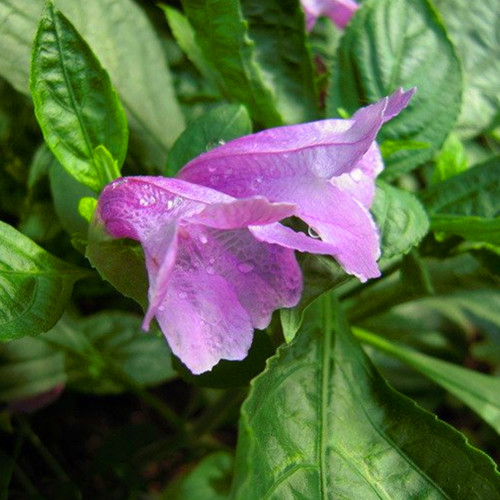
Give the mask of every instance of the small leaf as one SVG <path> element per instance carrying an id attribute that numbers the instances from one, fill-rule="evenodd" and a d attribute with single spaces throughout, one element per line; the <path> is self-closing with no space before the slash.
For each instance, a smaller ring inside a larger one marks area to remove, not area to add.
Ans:
<path id="1" fill-rule="evenodd" d="M 430 187 L 419 193 L 419 197 L 431 215 L 438 214 L 458 215 L 467 216 L 494 217 L 500 213 L 500 156 L 487 161 L 450 178 L 445 181 Z"/>
<path id="2" fill-rule="evenodd" d="M 50 329 L 57 321 L 63 313 L 71 294 L 73 285 L 77 280 L 89 275 L 89 272 L 66 263 L 52 256 L 26 237 L 8 225 L 0 221 L 0 303 L 1 307 L 0 322 L 0 340 L 8 340 L 28 335 L 36 335 Z"/>
<path id="3" fill-rule="evenodd" d="M 171 365 L 171 354 L 164 337 L 145 333 L 141 327 L 141 320 L 139 316 L 119 311 L 108 311 L 78 320 L 72 320 L 64 316 L 52 330 L 40 337 L 45 342 L 65 354 L 68 385 L 81 391 L 102 394 L 123 392 L 128 389 L 127 383 L 114 377 L 115 372 L 109 373 L 110 366 L 121 371 L 135 383 L 141 386 L 155 385 L 174 377 L 175 373 Z"/>
<path id="4" fill-rule="evenodd" d="M 251 120 L 245 107 L 241 105 L 237 105 L 223 104 L 211 110 L 192 122 L 180 136 L 174 145 L 168 157 L 167 168 L 168 175 L 173 176 L 186 164 L 195 157 L 218 145 L 244 135 L 250 134 L 252 130 Z"/>
<path id="5" fill-rule="evenodd" d="M 467 160 L 465 154 L 465 150 L 461 141 L 455 134 L 450 134 L 443 145 L 443 146 L 437 157 L 432 178 L 432 183 L 438 183 L 446 180 L 466 170 L 467 170 Z"/>
<path id="6" fill-rule="evenodd" d="M 116 93 L 107 74 L 87 44 L 64 15 L 55 9 L 52 3 L 48 2 L 40 23 L 33 47 L 31 71 L 31 89 L 36 115 L 48 145 L 61 164 L 75 179 L 97 192 L 104 186 L 103 177 L 106 173 L 100 172 L 101 164 L 96 160 L 94 152 L 97 147 L 104 143 L 121 166 L 125 158 L 128 138 L 126 118 Z"/>
<path id="7" fill-rule="evenodd" d="M 397 188 L 379 180 L 377 184 L 375 199 L 371 209 L 381 234 L 382 257 L 388 258 L 409 252 L 411 248 L 418 244 L 428 231 L 429 227 L 429 222 L 425 211 L 416 197 L 410 193 Z"/>
<path id="8" fill-rule="evenodd" d="M 398 116 L 386 124 L 379 135 L 379 141 L 410 141 L 409 144 L 424 143 L 429 147 L 422 149 L 410 148 L 396 152 L 386 158 L 386 168 L 382 174 L 384 178 L 391 179 L 411 170 L 428 160 L 441 145 L 452 129 L 460 110 L 462 90 L 462 78 L 460 62 L 434 9 L 427 0 L 366 0 L 346 28 L 337 53 L 327 104 L 327 114 L 333 117 L 336 109 L 342 107 L 351 113 L 364 104 L 390 94 L 398 87 L 418 89 L 407 108 Z"/>
<path id="9" fill-rule="evenodd" d="M 196 465 L 196 467 L 181 477 L 175 478 L 165 491 L 160 495 L 159 500 L 192 500 L 196 499 L 211 500 L 228 500 L 232 468 L 233 458 L 229 453 L 220 451 L 207 456 Z"/>
<path id="10" fill-rule="evenodd" d="M 50 390 L 67 381 L 64 365 L 64 354 L 44 342 L 41 336 L 36 338 L 25 338 L 16 340 L 0 345 L 0 401 L 7 402 L 33 397 Z"/>
<path id="11" fill-rule="evenodd" d="M 365 355 L 352 335 L 337 304 L 332 308 L 328 301 L 324 305 L 324 331 L 302 332 L 271 359 L 265 372 L 255 379 L 241 411 L 240 432 L 236 457 L 232 499 L 299 498 L 393 499 L 400 498 L 500 499 L 500 479 L 493 461 L 484 454 L 468 445 L 464 436 L 388 386 Z"/>
<path id="12" fill-rule="evenodd" d="M 398 358 L 443 387 L 467 405 L 487 422 L 500 434 L 500 401 L 498 396 L 500 392 L 500 377 L 494 377 L 473 371 L 465 368 L 418 352 L 385 340 L 384 338 L 359 328 L 354 328 L 354 332 L 359 340 Z"/>
<path id="13" fill-rule="evenodd" d="M 92 219 L 94 213 L 97 206 L 97 200 L 92 197 L 84 197 L 80 199 L 78 206 L 78 211 L 85 220 L 90 223 Z"/>

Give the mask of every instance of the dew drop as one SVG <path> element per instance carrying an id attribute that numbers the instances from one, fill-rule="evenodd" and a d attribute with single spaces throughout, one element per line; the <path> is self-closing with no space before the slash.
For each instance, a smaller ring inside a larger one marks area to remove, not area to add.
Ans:
<path id="1" fill-rule="evenodd" d="M 208 241 L 208 239 L 206 235 L 204 234 L 200 234 L 199 237 L 199 239 L 202 244 L 206 244 Z"/>
<path id="2" fill-rule="evenodd" d="M 254 269 L 254 265 L 250 262 L 242 262 L 237 265 L 238 270 L 242 273 L 246 274 L 250 272 Z"/>
<path id="3" fill-rule="evenodd" d="M 158 309 L 160 311 L 158 312 L 163 312 L 165 311 L 165 307 L 164 305 L 160 305 Z"/>
<path id="4" fill-rule="evenodd" d="M 311 238 L 318 239 L 320 238 L 319 234 L 310 227 L 308 229 L 308 233 Z"/>
<path id="5" fill-rule="evenodd" d="M 206 268 L 206 272 L 211 275 L 215 274 L 215 268 L 212 266 L 207 266 Z"/>

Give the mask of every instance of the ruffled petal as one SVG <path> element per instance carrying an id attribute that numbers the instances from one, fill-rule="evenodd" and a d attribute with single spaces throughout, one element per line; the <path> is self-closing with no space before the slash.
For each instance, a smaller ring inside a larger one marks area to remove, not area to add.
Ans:
<path id="1" fill-rule="evenodd" d="M 268 327 L 273 310 L 283 307 L 292 307 L 298 303 L 302 285 L 300 269 L 291 250 L 257 241 L 247 229 L 224 231 L 209 228 L 199 225 L 191 224 L 180 231 L 177 260 L 169 282 L 168 290 L 163 302 L 155 314 L 173 351 L 193 373 L 201 373 L 210 369 L 221 359 L 237 360 L 245 357 L 251 344 L 253 329 Z"/>
<path id="2" fill-rule="evenodd" d="M 358 5 L 352 0 L 300 0 L 305 13 L 307 30 L 310 31 L 313 27 L 318 17 L 323 15 L 329 17 L 336 26 L 341 29 L 345 27 L 358 7 Z"/>

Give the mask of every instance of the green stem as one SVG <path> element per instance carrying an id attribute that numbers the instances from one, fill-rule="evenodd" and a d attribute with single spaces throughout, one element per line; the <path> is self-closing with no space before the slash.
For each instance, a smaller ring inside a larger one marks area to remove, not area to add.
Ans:
<path id="1" fill-rule="evenodd" d="M 43 458 L 48 466 L 54 473 L 61 482 L 70 482 L 72 481 L 55 458 L 45 446 L 37 435 L 32 429 L 27 420 L 21 416 L 17 417 L 21 431 L 27 438 L 33 446 Z"/>
<path id="2" fill-rule="evenodd" d="M 14 469 L 14 474 L 19 482 L 29 494 L 30 496 L 42 499 L 43 498 L 30 479 L 24 471 L 20 468 L 17 463 Z"/>

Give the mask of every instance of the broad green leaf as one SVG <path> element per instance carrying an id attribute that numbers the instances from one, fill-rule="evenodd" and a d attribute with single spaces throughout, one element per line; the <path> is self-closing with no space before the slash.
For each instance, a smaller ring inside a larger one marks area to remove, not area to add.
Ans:
<path id="1" fill-rule="evenodd" d="M 465 91 L 462 110 L 458 122 L 458 130 L 462 136 L 469 137 L 477 135 L 493 124 L 493 120 L 500 110 L 500 96 L 498 90 L 498 84 L 500 76 L 500 46 L 498 38 L 498 33 L 500 22 L 500 11 L 496 0 L 484 0 L 477 2 L 471 2 L 467 0 L 434 0 L 437 9 L 441 14 L 445 25 L 462 58 L 464 66 Z"/>
<path id="2" fill-rule="evenodd" d="M 196 40 L 206 59 L 219 74 L 224 81 L 228 92 L 233 99 L 246 105 L 253 119 L 265 128 L 283 124 L 283 119 L 278 110 L 273 94 L 273 90 L 265 79 L 263 71 L 258 64 L 253 41 L 249 38 L 248 25 L 242 14 L 239 0 L 181 0 L 185 13 L 196 34 Z"/>
<path id="3" fill-rule="evenodd" d="M 81 269 L 55 258 L 26 237 L 7 224 L 0 222 L 0 340 L 8 340 L 29 335 L 36 335 L 50 329 L 57 321 L 63 313 L 71 294 L 73 285 L 77 280 L 89 275 L 89 271 Z"/>
<path id="4" fill-rule="evenodd" d="M 64 354 L 44 342 L 41 336 L 34 338 L 28 337 L 0 344 L 0 401 L 8 402 L 33 397 L 50 390 L 61 384 L 65 384 L 67 379 L 64 364 Z"/>
<path id="5" fill-rule="evenodd" d="M 453 132 L 445 141 L 441 150 L 437 156 L 431 182 L 436 183 L 444 181 L 466 170 L 467 170 L 467 162 L 465 154 L 465 150 L 461 141 Z"/>
<path id="6" fill-rule="evenodd" d="M 156 385 L 171 378 L 176 375 L 172 368 L 170 351 L 164 338 L 151 333 L 147 335 L 141 328 L 141 320 L 139 316 L 119 311 L 109 311 L 74 321 L 65 316 L 55 325 L 53 329 L 42 336 L 42 340 L 65 354 L 65 364 L 68 380 L 68 385 L 81 391 L 103 394 L 121 392 L 128 389 L 127 378 L 141 386 Z M 125 374 L 126 378 L 121 377 L 121 373 Z"/>
<path id="7" fill-rule="evenodd" d="M 456 397 L 462 401 L 493 427 L 500 434 L 500 377 L 492 377 L 418 352 L 385 340 L 384 338 L 362 329 L 354 328 L 354 333 L 360 341 L 364 342 L 393 356 L 408 364 L 443 387 Z"/>
<path id="8" fill-rule="evenodd" d="M 327 114 L 332 117 L 338 108 L 343 108 L 352 113 L 363 104 L 375 101 L 391 93 L 398 87 L 418 89 L 407 108 L 385 126 L 379 135 L 379 140 L 402 140 L 428 144 L 429 148 L 401 150 L 386 158 L 387 167 L 382 175 L 387 178 L 393 178 L 418 166 L 430 158 L 441 145 L 453 127 L 460 110 L 462 87 L 462 75 L 459 61 L 443 27 L 430 3 L 426 0 L 367 0 L 348 24 L 338 50 L 327 103 Z"/>
<path id="9" fill-rule="evenodd" d="M 267 83 L 272 90 L 277 108 L 285 123 L 300 123 L 318 119 L 318 98 L 315 86 L 315 71 L 312 64 L 311 55 L 306 41 L 305 20 L 299 0 L 268 0 L 264 2 L 257 0 L 241 0 L 241 5 L 243 16 L 247 22 L 250 39 L 255 43 L 255 55 Z"/>
<path id="10" fill-rule="evenodd" d="M 192 27 L 186 17 L 177 10 L 166 5 L 160 4 L 160 7 L 164 10 L 168 23 L 177 42 L 182 49 L 203 77 L 215 87 L 218 87 L 224 95 L 229 95 L 223 80 L 206 59 L 196 41 L 195 34 Z"/>
<path id="11" fill-rule="evenodd" d="M 426 212 L 419 201 L 414 195 L 380 181 L 377 184 L 375 198 L 371 210 L 381 234 L 381 245 L 383 257 L 388 258 L 409 252 L 411 248 L 417 245 L 429 230 L 429 223 Z"/>
<path id="12" fill-rule="evenodd" d="M 196 499 L 211 500 L 227 500 L 229 496 L 230 481 L 231 477 L 233 458 L 229 453 L 220 451 L 207 456 L 197 464 L 195 468 L 190 471 L 179 478 L 175 478 L 159 498 L 159 500 L 192 500 Z"/>
<path id="13" fill-rule="evenodd" d="M 488 218 L 494 217 L 500 213 L 500 157 L 496 157 L 454 176 L 443 182 L 432 186 L 419 193 L 420 199 L 432 215 L 439 214 L 470 216 L 478 216 Z"/>
<path id="14" fill-rule="evenodd" d="M 323 331 L 299 335 L 270 361 L 265 372 L 255 379 L 248 397 L 242 408 L 232 499 L 292 498 L 308 500 L 312 498 L 381 499 L 411 498 L 476 500 L 500 498 L 500 477 L 492 460 L 467 444 L 464 436 L 389 387 L 374 368 L 353 337 L 336 303 L 334 308 L 326 301 Z"/>
<path id="15" fill-rule="evenodd" d="M 252 132 L 252 126 L 250 118 L 246 109 L 244 106 L 235 104 L 223 104 L 211 110 L 192 122 L 180 136 L 172 148 L 168 158 L 167 167 L 167 171 L 168 175 L 173 176 L 186 164 L 192 159 L 199 155 L 216 146 Z"/>
<path id="16" fill-rule="evenodd" d="M 104 172 L 100 171 L 101 165 L 95 157 L 95 149 L 104 143 L 121 166 L 125 158 L 127 148 L 128 132 L 125 115 L 107 73 L 102 67 L 90 48 L 66 17 L 57 10 L 52 3 L 48 2 L 40 23 L 33 47 L 31 70 L 31 89 L 36 115 L 48 145 L 63 167 L 77 180 L 95 191 L 99 192 L 108 181 L 103 181 Z"/>
<path id="17" fill-rule="evenodd" d="M 164 165 L 168 150 L 184 127 L 184 120 L 176 99 L 164 51 L 158 38 L 144 12 L 131 0 L 87 0 L 81 3 L 70 0 L 57 0 L 57 7 L 65 14 L 92 49 L 108 72 L 121 100 L 128 117 L 131 130 L 131 149 L 149 166 L 158 168 Z M 0 0 L 0 72 L 17 90 L 28 94 L 30 51 L 45 0 Z"/>

